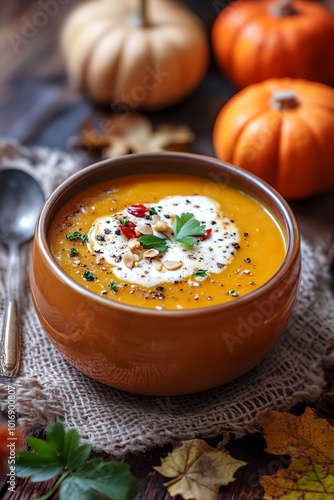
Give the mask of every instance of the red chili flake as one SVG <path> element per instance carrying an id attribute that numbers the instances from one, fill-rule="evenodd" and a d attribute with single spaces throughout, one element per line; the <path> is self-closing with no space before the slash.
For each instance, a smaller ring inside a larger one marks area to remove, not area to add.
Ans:
<path id="1" fill-rule="evenodd" d="M 208 228 L 207 230 L 206 228 L 204 235 L 203 235 L 199 237 L 199 241 L 203 241 L 207 239 L 211 234 L 212 232 L 212 228 Z"/>
<path id="2" fill-rule="evenodd" d="M 148 212 L 149 214 L 149 209 L 143 205 L 138 203 L 137 203 L 128 207 L 127 210 L 130 214 L 136 217 L 144 217 Z"/>
<path id="3" fill-rule="evenodd" d="M 118 224 L 118 227 L 123 234 L 127 239 L 137 238 L 138 237 L 135 232 L 136 224 L 130 221 L 129 221 L 124 225 Z"/>

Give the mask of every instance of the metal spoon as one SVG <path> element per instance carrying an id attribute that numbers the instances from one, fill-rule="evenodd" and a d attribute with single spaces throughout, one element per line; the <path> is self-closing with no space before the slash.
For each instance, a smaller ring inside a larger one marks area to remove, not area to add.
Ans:
<path id="1" fill-rule="evenodd" d="M 18 372 L 20 356 L 20 332 L 18 318 L 19 290 L 20 245 L 33 237 L 36 222 L 44 201 L 44 195 L 38 182 L 25 171 L 14 168 L 0 169 L 0 243 L 7 245 L 9 252 L 9 261 L 7 287 L 7 296 L 1 342 L 1 357 L 0 362 L 1 374 L 8 377 L 14 376 Z"/>

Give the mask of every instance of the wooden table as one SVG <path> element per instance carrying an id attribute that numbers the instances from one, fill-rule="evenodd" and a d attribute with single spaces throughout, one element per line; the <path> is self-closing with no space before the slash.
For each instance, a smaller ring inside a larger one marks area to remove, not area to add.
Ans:
<path id="1" fill-rule="evenodd" d="M 49 20 L 45 28 L 40 28 L 37 34 L 26 43 L 21 44 L 17 54 L 13 49 L 11 33 L 21 35 L 25 19 L 31 19 L 39 8 L 33 0 L 12 1 L 0 0 L 1 17 L 0 26 L 0 57 L 2 68 L 0 75 L 0 138 L 13 137 L 26 145 L 34 144 L 65 149 L 69 137 L 77 133 L 81 124 L 88 116 L 103 117 L 108 110 L 97 109 L 87 100 L 76 94 L 68 86 L 65 72 L 58 48 L 59 31 L 64 18 L 76 2 L 75 0 L 60 7 L 58 14 Z M 190 147 L 190 151 L 201 154 L 214 155 L 211 142 L 212 125 L 219 110 L 235 91 L 231 85 L 225 81 L 212 63 L 206 79 L 195 93 L 179 105 L 159 113 L 147 114 L 155 124 L 165 123 L 188 124 L 197 138 Z M 250 464 L 236 472 L 237 480 L 229 486 L 221 489 L 220 499 L 231 500 L 261 499 L 263 494 L 259 479 L 260 475 L 274 472 L 286 462 L 278 457 L 269 455 L 264 451 L 265 443 L 260 434 L 231 442 L 228 447 L 234 457 L 244 460 Z M 298 219 L 302 232 L 314 242 L 320 239 L 334 239 L 334 190 L 323 195 L 303 202 L 291 204 Z M 164 478 L 153 471 L 152 466 L 159 465 L 160 459 L 171 450 L 171 445 L 142 454 L 126 456 L 126 461 L 131 464 L 133 473 L 139 480 L 139 500 L 160 500 L 170 498 L 163 484 Z M 15 494 L 6 492 L 5 481 L 0 482 L 0 497 L 6 500 L 35 500 L 49 489 L 47 484 L 32 483 L 19 478 Z M 217 13 L 210 1 L 206 4 L 200 0 L 186 0 L 187 4 L 205 20 L 208 31 Z M 330 412 L 321 399 L 316 406 L 320 414 L 331 418 Z M 218 436 L 208 442 L 214 447 L 222 437 Z M 327 0 L 328 6 L 334 10 L 333 0 Z M 303 412 L 303 405 L 291 411 Z M 329 379 L 334 379 L 333 373 L 329 373 Z"/>

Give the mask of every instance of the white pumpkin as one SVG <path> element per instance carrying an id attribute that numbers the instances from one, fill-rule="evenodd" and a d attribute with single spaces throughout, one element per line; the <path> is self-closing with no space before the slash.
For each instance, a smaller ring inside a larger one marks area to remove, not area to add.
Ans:
<path id="1" fill-rule="evenodd" d="M 209 58 L 209 46 L 208 37 L 199 18 L 185 6 L 173 0 L 90 0 L 78 6 L 71 12 L 64 25 L 61 36 L 62 51 L 69 76 L 75 87 L 90 97 L 93 101 L 110 104 L 113 111 L 120 111 L 123 104 L 134 110 L 164 108 L 181 100 L 193 91 L 199 84 L 207 69 Z"/>

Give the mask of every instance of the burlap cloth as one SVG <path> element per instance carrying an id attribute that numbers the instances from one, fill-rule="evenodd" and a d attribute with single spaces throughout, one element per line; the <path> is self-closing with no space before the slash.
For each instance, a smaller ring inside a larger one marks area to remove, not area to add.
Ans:
<path id="1" fill-rule="evenodd" d="M 104 450 L 117 458 L 129 452 L 142 452 L 154 446 L 196 437 L 210 437 L 229 431 L 239 436 L 259 430 L 257 418 L 258 412 L 266 408 L 286 411 L 299 402 L 311 403 L 318 398 L 325 384 L 323 362 L 333 363 L 334 331 L 334 301 L 329 286 L 328 263 L 328 249 L 313 249 L 303 238 L 302 245 L 302 261 L 303 267 L 299 298 L 289 327 L 279 343 L 270 356 L 249 373 L 228 385 L 195 395 L 176 397 L 144 397 L 127 393 L 107 387 L 88 378 L 64 361 L 43 332 L 34 310 L 29 290 L 28 274 L 30 245 L 23 248 L 22 258 L 25 275 L 21 290 L 21 319 L 23 336 L 22 361 L 19 376 L 13 380 L 3 378 L 0 382 L 1 411 L 6 411 L 8 383 L 16 388 L 16 410 L 21 424 L 37 430 L 60 418 L 67 426 L 79 428 L 83 438 L 90 441 L 96 450 Z M 30 171 L 39 178 L 47 194 L 70 174 L 80 167 L 80 162 L 68 154 L 39 148 L 29 149 L 0 144 L 1 165 L 15 164 Z M 2 327 L 7 257 L 5 249 L 0 246 L 0 329 Z"/>

